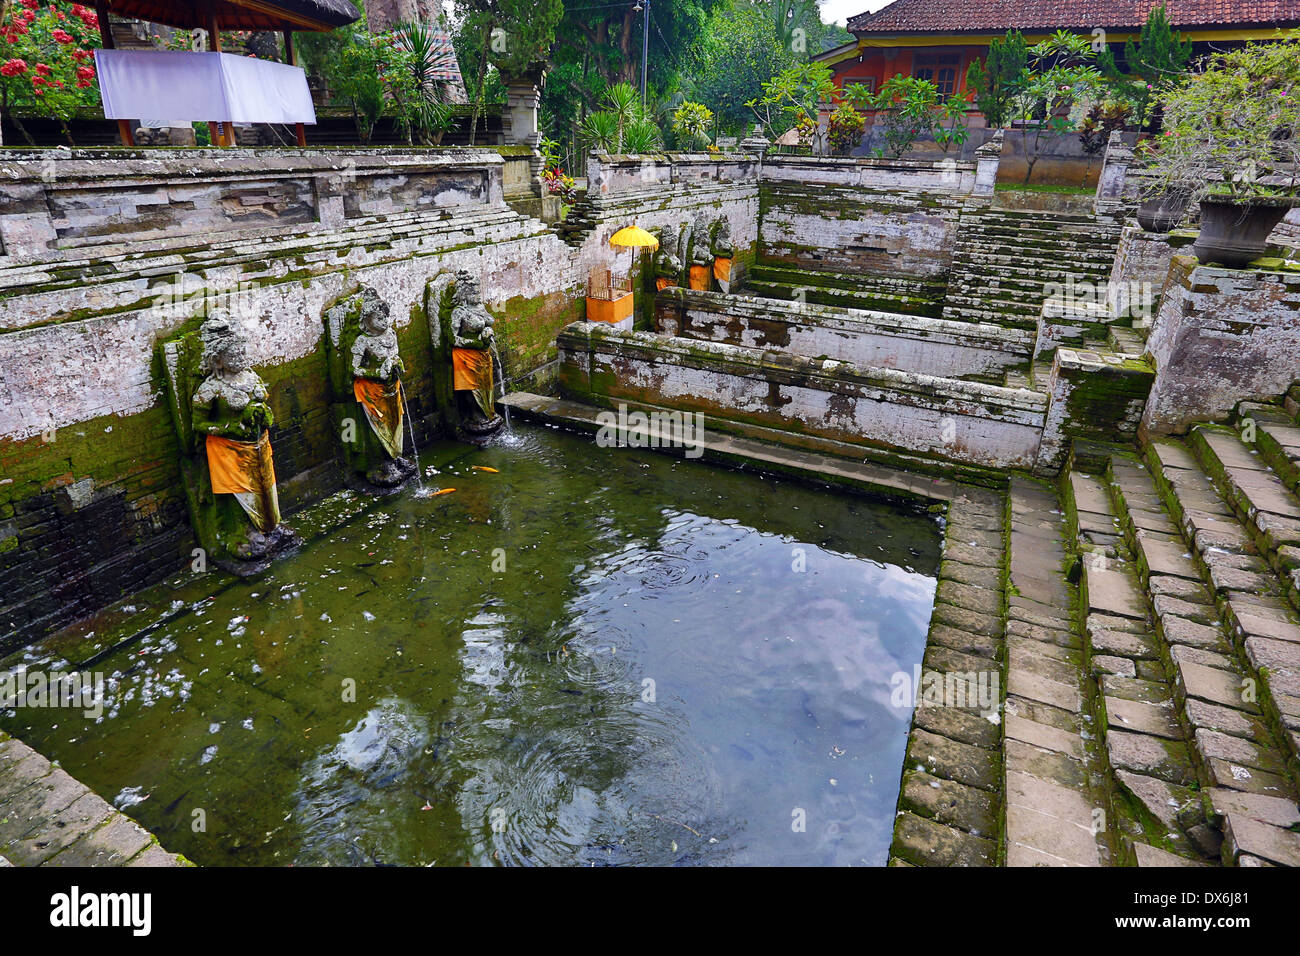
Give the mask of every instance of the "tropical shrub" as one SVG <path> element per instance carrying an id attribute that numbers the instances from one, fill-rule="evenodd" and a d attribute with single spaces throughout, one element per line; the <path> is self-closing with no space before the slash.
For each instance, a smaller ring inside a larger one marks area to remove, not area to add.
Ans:
<path id="1" fill-rule="evenodd" d="M 1245 198 L 1294 195 L 1300 192 L 1297 169 L 1300 165 L 1300 34 L 1292 34 L 1281 42 L 1249 44 L 1241 48 L 1211 56 L 1202 72 L 1190 75 L 1163 95 L 1164 129 L 1155 146 L 1154 165 L 1160 185 L 1170 190 L 1186 190 L 1195 198 L 1218 194 Z"/>
<path id="2" fill-rule="evenodd" d="M 57 118 L 70 145 L 74 145 L 68 123 L 78 111 L 98 106 L 99 101 L 92 49 L 100 45 L 97 14 L 81 4 L 32 0 L 21 0 L 6 9 L 0 25 L 0 113 L 8 113 L 29 144 L 35 144 L 16 111 Z"/>
<path id="3" fill-rule="evenodd" d="M 709 145 L 710 133 L 713 127 L 714 114 L 702 104 L 685 100 L 674 112 L 672 118 L 672 127 L 682 145 L 692 149 Z"/>

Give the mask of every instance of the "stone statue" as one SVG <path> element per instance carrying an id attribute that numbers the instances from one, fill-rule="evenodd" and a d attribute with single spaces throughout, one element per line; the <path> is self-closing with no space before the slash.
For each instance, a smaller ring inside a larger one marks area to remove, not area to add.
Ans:
<path id="1" fill-rule="evenodd" d="M 358 463 L 363 468 L 369 483 L 384 488 L 392 488 L 404 483 L 416 470 L 417 464 L 404 456 L 405 432 L 405 399 L 401 377 L 406 371 L 399 353 L 396 332 L 392 324 L 389 306 L 372 287 L 364 287 L 359 296 L 358 330 L 350 350 L 353 394 L 369 426 L 364 442 L 366 446 Z"/>
<path id="2" fill-rule="evenodd" d="M 493 319 L 482 303 L 478 280 L 466 270 L 456 273 L 451 315 L 453 382 L 462 428 L 472 436 L 483 436 L 496 431 L 503 422 L 495 410 L 493 356 L 495 345 Z"/>
<path id="3" fill-rule="evenodd" d="M 709 225 L 702 212 L 693 221 L 690 243 L 689 288 L 696 290 L 708 290 L 712 288 L 711 276 L 713 261 L 709 238 Z"/>
<path id="4" fill-rule="evenodd" d="M 678 254 L 677 235 L 670 226 L 656 233 L 661 243 L 654 257 L 654 264 L 656 291 L 680 284 L 683 265 Z"/>
<path id="5" fill-rule="evenodd" d="M 200 542 L 219 560 L 233 558 L 240 562 L 261 562 L 294 538 L 294 532 L 281 523 L 269 429 L 274 420 L 267 398 L 267 387 L 248 364 L 246 344 L 227 319 L 214 317 L 203 323 L 199 333 L 202 351 L 198 371 L 204 377 L 191 399 L 191 419 L 195 438 L 203 437 L 212 497 L 211 513 L 196 515 Z M 233 571 L 257 570 L 235 566 Z"/>
<path id="6" fill-rule="evenodd" d="M 715 221 L 711 229 L 710 243 L 713 260 L 713 276 L 720 290 L 725 293 L 730 291 L 734 251 L 729 220 L 723 217 Z"/>

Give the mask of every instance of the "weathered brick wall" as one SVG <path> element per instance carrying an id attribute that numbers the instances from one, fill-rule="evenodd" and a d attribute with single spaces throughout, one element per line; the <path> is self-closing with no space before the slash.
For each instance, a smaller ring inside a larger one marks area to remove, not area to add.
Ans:
<path id="1" fill-rule="evenodd" d="M 946 275 L 950 269 L 963 200 L 962 196 L 940 192 L 902 192 L 886 188 L 803 184 L 789 181 L 769 181 L 765 176 L 760 188 L 760 260 L 821 271 L 935 278 Z"/>
<path id="2" fill-rule="evenodd" d="M 828 443 L 886 456 L 903 455 L 915 466 L 919 456 L 931 456 L 936 467 L 963 465 L 986 469 L 1034 467 L 1048 404 L 1044 396 L 1027 391 L 885 369 L 876 369 L 767 350 L 667 338 L 650 333 L 609 330 L 599 323 L 579 323 L 560 334 L 561 390 L 570 397 L 605 407 L 623 403 L 704 413 L 706 427 L 821 449 Z"/>
<path id="3" fill-rule="evenodd" d="M 807 356 L 821 356 L 854 364 L 948 377 L 981 376 L 1001 378 L 1007 370 L 1028 365 L 1035 335 L 1029 331 L 901 314 L 756 298 L 738 299 L 712 292 L 669 288 L 656 296 L 657 331 L 663 334 L 754 348 L 770 348 Z"/>
<path id="4" fill-rule="evenodd" d="M 1199 265 L 1193 256 L 1175 256 L 1146 346 L 1157 372 L 1141 427 L 1146 434 L 1182 434 L 1195 422 L 1224 421 L 1242 400 L 1269 400 L 1287 391 L 1300 375 L 1300 273 L 1262 269 L 1231 269 Z"/>

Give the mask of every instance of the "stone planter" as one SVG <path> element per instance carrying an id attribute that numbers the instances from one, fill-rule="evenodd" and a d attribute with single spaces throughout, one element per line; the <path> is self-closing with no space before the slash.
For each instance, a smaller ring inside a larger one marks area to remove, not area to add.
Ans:
<path id="1" fill-rule="evenodd" d="M 1201 232 L 1192 250 L 1202 264 L 1215 263 L 1240 269 L 1266 253 L 1269 236 L 1291 208 L 1300 203 L 1300 199 L 1292 197 L 1288 198 L 1236 200 L 1230 198 L 1208 197 L 1201 201 Z"/>
<path id="2" fill-rule="evenodd" d="M 1144 231 L 1154 233 L 1167 233 L 1178 227 L 1185 215 L 1190 201 L 1190 195 L 1184 191 L 1172 191 L 1151 195 L 1142 202 L 1137 211 L 1136 218 Z"/>

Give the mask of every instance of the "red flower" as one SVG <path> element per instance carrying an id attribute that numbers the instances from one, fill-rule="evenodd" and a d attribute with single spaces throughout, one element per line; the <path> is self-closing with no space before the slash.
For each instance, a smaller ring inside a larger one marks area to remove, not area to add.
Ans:
<path id="1" fill-rule="evenodd" d="M 81 67 L 77 67 L 75 72 L 78 79 L 87 81 L 94 78 L 95 74 L 95 68 L 83 66 Z"/>
<path id="2" fill-rule="evenodd" d="M 61 44 L 70 44 L 76 41 L 74 39 L 69 33 L 61 29 L 54 29 L 51 34 L 52 38 L 57 42 Z"/>
<path id="3" fill-rule="evenodd" d="M 39 0 L 20 0 L 21 5 L 27 9 L 33 11 L 39 9 Z"/>
<path id="4" fill-rule="evenodd" d="M 38 63 L 35 68 L 36 73 L 42 76 L 49 76 L 51 73 L 51 69 L 46 63 Z"/>
<path id="5" fill-rule="evenodd" d="M 0 66 L 0 76 L 8 77 L 12 77 L 21 75 L 27 71 L 27 63 L 22 59 L 18 58 L 14 58 L 9 60 Z"/>

